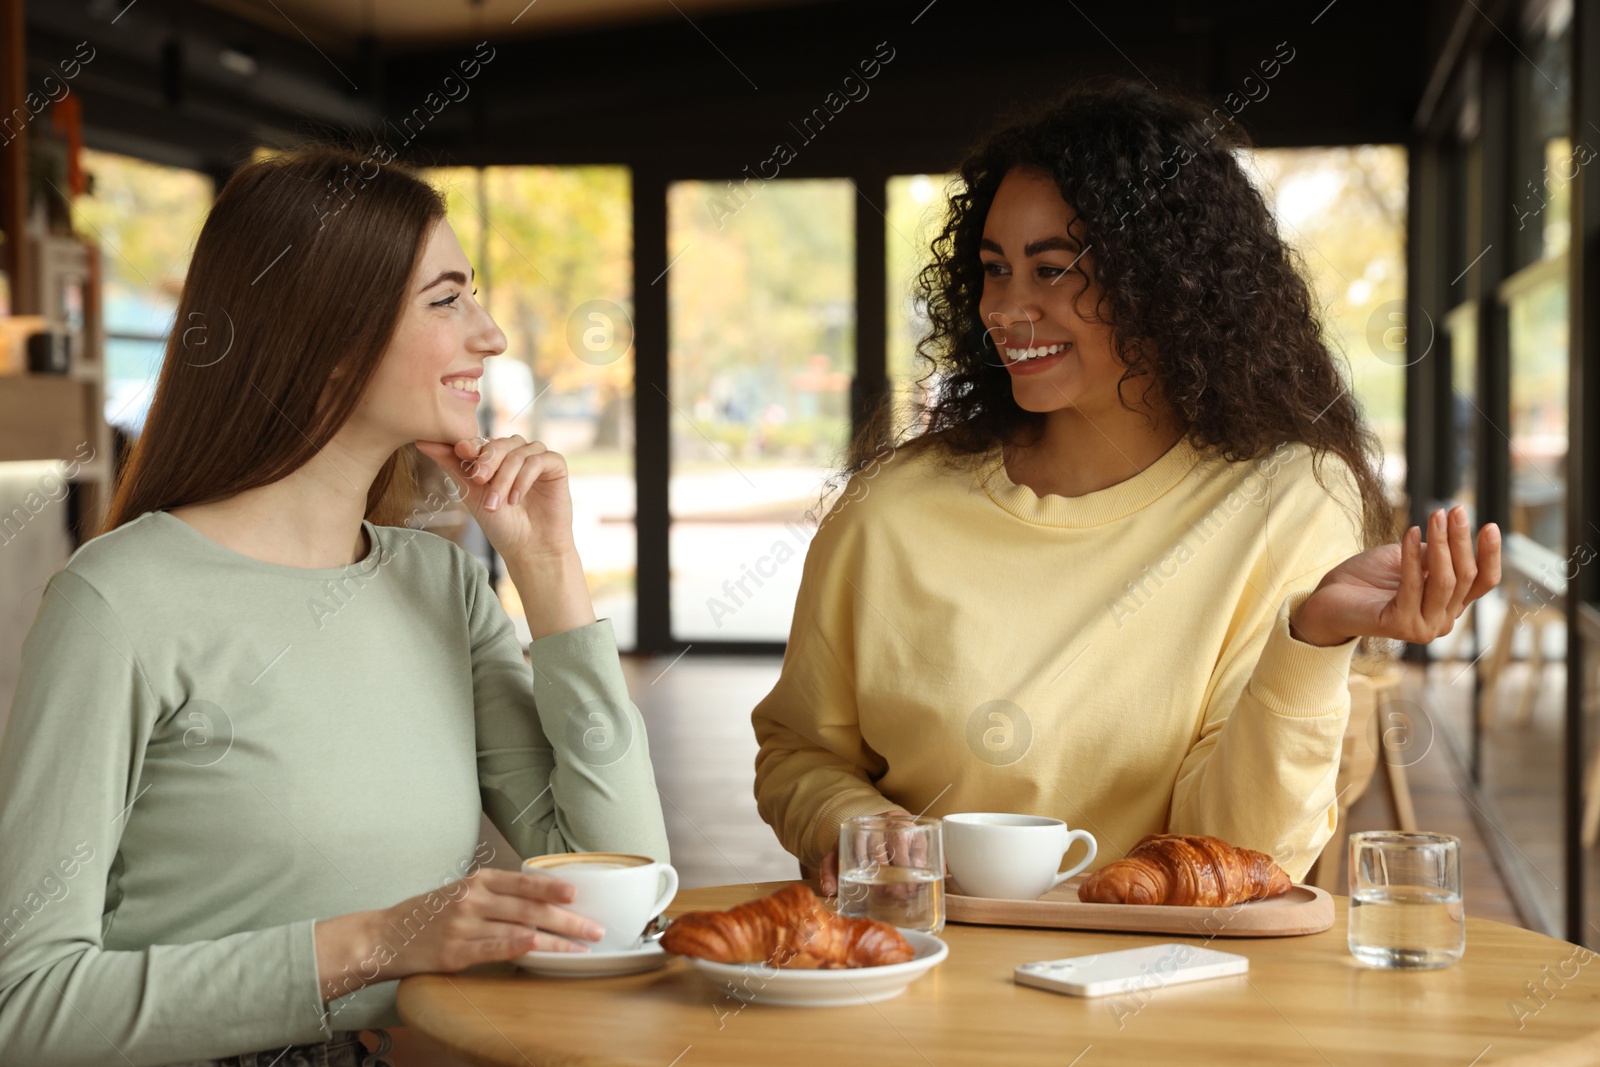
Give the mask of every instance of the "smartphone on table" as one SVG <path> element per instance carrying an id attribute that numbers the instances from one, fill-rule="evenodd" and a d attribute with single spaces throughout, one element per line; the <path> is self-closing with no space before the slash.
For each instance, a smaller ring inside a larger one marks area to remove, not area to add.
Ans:
<path id="1" fill-rule="evenodd" d="M 1015 983 L 1072 995 L 1090 997 L 1158 989 L 1164 986 L 1248 973 L 1248 957 L 1207 948 L 1179 943 L 1164 943 L 1100 954 L 1026 963 L 1015 967 L 1014 978 Z"/>

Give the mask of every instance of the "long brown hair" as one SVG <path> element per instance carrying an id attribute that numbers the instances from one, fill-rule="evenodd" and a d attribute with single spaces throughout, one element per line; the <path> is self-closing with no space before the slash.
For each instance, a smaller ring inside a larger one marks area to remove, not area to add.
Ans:
<path id="1" fill-rule="evenodd" d="M 376 155 L 329 143 L 319 143 L 245 164 L 225 184 L 199 234 L 149 412 L 101 529 L 105 533 L 146 512 L 218 500 L 279 480 L 311 460 L 349 418 L 377 367 L 397 325 L 408 280 L 432 226 L 446 215 L 445 201 L 433 187 Z M 407 444 L 388 459 L 367 491 L 366 517 L 375 523 L 399 525 L 415 493 L 416 446 Z"/>

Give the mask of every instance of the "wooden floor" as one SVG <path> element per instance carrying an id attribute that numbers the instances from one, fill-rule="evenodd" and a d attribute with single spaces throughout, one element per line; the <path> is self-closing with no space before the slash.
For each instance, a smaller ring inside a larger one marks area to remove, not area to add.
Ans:
<path id="1" fill-rule="evenodd" d="M 691 654 L 678 658 L 624 658 L 624 665 L 631 692 L 647 723 L 652 757 L 673 859 L 683 888 L 799 877 L 799 868 L 758 815 L 753 793 L 755 742 L 750 719 L 751 710 L 771 688 L 779 673 L 778 657 L 701 657 Z"/>
<path id="2" fill-rule="evenodd" d="M 748 714 L 778 677 L 779 658 L 689 656 L 623 659 L 631 692 L 644 715 L 674 863 L 684 887 L 784 879 L 798 876 L 798 863 L 782 848 L 757 813 L 752 791 L 756 747 Z M 1492 863 L 1473 819 L 1467 797 L 1457 786 L 1458 771 L 1441 734 L 1407 770 L 1420 828 L 1455 834 L 1462 838 L 1465 908 L 1470 915 L 1520 926 L 1524 925 Z M 1351 808 L 1346 831 L 1393 828 L 1396 823 L 1381 773 Z M 459 1063 L 419 1034 L 399 1029 L 392 1058 L 397 1067 L 455 1067 Z M 1407 698 L 1416 701 L 1421 672 L 1408 667 Z M 1342 856 L 1343 836 L 1336 839 Z"/>
<path id="3" fill-rule="evenodd" d="M 1536 684 L 1528 662 L 1511 662 L 1500 679 L 1496 712 L 1482 729 L 1480 818 L 1506 858 L 1508 879 L 1529 927 L 1565 937 L 1565 847 L 1566 662 L 1556 653 L 1545 662 Z M 1471 675 L 1455 664 L 1439 663 L 1429 668 L 1441 720 L 1449 735 L 1460 740 L 1453 747 L 1465 753 L 1470 747 Z M 1592 948 L 1600 945 L 1600 849 L 1590 848 L 1584 853 L 1587 926 L 1584 939 Z M 1587 769 L 1595 759 L 1600 727 L 1592 713 L 1584 727 L 1588 748 L 1581 763 Z M 1535 695 L 1524 718 L 1519 709 L 1530 686 Z"/>

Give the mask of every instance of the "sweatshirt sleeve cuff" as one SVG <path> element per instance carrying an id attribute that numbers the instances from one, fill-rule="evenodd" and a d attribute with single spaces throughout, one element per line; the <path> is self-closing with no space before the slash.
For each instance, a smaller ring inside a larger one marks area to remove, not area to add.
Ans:
<path id="1" fill-rule="evenodd" d="M 810 856 L 800 855 L 801 861 L 809 866 L 819 866 L 822 859 L 836 847 L 841 824 L 847 819 L 859 815 L 878 814 L 899 806 L 875 791 L 853 790 L 841 794 L 826 803 L 818 813 L 809 836 Z"/>
<path id="2" fill-rule="evenodd" d="M 628 692 L 610 619 L 600 619 L 595 622 L 533 640 L 527 647 L 528 658 L 534 673 L 535 700 L 549 696 L 551 684 L 580 700 L 604 697 L 626 699 Z"/>
<path id="3" fill-rule="evenodd" d="M 543 663 L 555 665 L 570 663 L 575 660 L 617 660 L 617 648 L 610 618 L 602 618 L 592 623 L 556 633 L 531 641 L 528 646 L 528 653 L 536 668 Z"/>
<path id="4" fill-rule="evenodd" d="M 1250 692 L 1270 710 L 1285 716 L 1301 718 L 1341 713 L 1348 705 L 1348 673 L 1357 638 L 1332 646 L 1317 646 L 1296 639 L 1290 633 L 1288 621 L 1312 591 L 1304 590 L 1288 595 L 1281 606 L 1250 681 Z"/>

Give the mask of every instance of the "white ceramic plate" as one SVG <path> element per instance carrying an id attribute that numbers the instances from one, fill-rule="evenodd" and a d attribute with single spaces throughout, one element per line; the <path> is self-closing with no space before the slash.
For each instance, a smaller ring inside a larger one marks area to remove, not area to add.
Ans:
<path id="1" fill-rule="evenodd" d="M 517 966 L 536 974 L 571 977 L 600 977 L 636 973 L 661 967 L 673 958 L 654 941 L 635 949 L 601 952 L 534 951 L 526 953 L 514 961 Z"/>
<path id="2" fill-rule="evenodd" d="M 762 964 L 724 964 L 686 956 L 688 962 L 739 1001 L 794 1006 L 851 1006 L 885 1000 L 900 995 L 914 981 L 946 959 L 949 947 L 939 938 L 921 931 L 899 930 L 915 951 L 911 961 L 875 967 L 789 970 Z"/>

